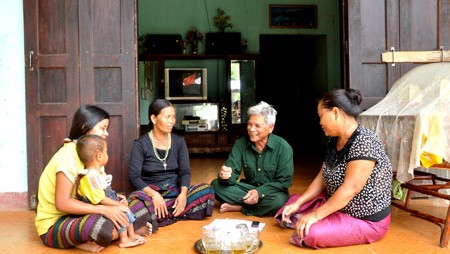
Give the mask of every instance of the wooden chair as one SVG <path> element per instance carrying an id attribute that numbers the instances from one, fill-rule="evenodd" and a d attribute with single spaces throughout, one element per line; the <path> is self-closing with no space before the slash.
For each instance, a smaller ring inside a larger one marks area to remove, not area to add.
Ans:
<path id="1" fill-rule="evenodd" d="M 436 224 L 441 227 L 440 247 L 447 247 L 449 242 L 450 234 L 450 195 L 439 192 L 441 190 L 450 189 L 450 179 L 437 176 L 436 174 L 415 170 L 414 173 L 414 179 L 410 181 L 401 184 L 402 187 L 408 190 L 404 204 L 400 201 L 393 201 L 391 205 L 400 208 L 409 212 L 414 216 L 421 218 Z M 416 192 L 427 195 L 447 200 L 449 204 L 445 218 L 440 218 L 422 211 L 420 211 L 410 208 L 411 198 L 412 192 Z M 450 163 L 444 162 L 443 164 L 435 165 L 431 168 L 446 170 L 450 170 Z"/>

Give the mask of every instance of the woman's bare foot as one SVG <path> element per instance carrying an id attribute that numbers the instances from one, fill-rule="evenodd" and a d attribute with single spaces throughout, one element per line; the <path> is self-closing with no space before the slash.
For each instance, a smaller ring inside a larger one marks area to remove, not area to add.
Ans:
<path id="1" fill-rule="evenodd" d="M 99 252 L 103 250 L 104 248 L 104 247 L 99 245 L 92 241 L 84 243 L 77 245 L 75 245 L 75 247 L 81 250 L 92 252 Z"/>
<path id="2" fill-rule="evenodd" d="M 144 226 L 140 228 L 135 231 L 136 234 L 142 236 L 147 237 L 151 236 L 152 232 L 152 224 L 148 222 L 147 222 L 146 226 Z"/>
<path id="3" fill-rule="evenodd" d="M 124 248 L 133 247 L 145 243 L 145 239 L 144 239 L 140 236 L 138 236 L 138 239 L 136 239 L 128 237 L 121 237 L 120 239 L 119 246 L 120 248 Z"/>
<path id="4" fill-rule="evenodd" d="M 220 207 L 219 212 L 223 213 L 228 212 L 238 212 L 242 211 L 242 207 L 238 205 L 231 205 L 227 203 L 223 203 Z"/>

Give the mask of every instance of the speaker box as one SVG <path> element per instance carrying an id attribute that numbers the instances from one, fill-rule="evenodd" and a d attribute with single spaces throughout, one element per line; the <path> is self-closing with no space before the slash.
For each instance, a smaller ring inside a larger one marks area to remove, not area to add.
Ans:
<path id="1" fill-rule="evenodd" d="M 206 33 L 206 54 L 236 54 L 241 52 L 241 32 L 220 32 L 218 33 Z"/>
<path id="2" fill-rule="evenodd" d="M 183 54 L 183 45 L 182 36 L 179 34 L 146 34 L 144 46 L 145 48 L 144 53 L 151 54 Z"/>

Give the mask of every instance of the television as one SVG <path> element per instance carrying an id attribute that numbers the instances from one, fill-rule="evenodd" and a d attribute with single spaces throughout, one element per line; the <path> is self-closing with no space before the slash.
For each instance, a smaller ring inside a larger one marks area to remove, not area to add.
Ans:
<path id="1" fill-rule="evenodd" d="M 165 88 L 165 100 L 207 100 L 207 68 L 165 68 L 164 72 Z"/>

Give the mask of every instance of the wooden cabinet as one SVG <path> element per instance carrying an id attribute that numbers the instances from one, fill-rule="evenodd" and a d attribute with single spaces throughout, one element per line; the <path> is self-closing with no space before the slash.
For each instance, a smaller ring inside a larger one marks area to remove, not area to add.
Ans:
<path id="1" fill-rule="evenodd" d="M 230 152 L 233 144 L 229 142 L 227 133 L 210 132 L 206 133 L 200 132 L 184 132 L 181 134 L 185 139 L 188 146 L 189 153 L 219 153 L 226 152 L 226 153 Z"/>
<path id="2" fill-rule="evenodd" d="M 206 67 L 201 64 L 207 61 L 218 61 L 217 68 L 212 68 L 208 72 L 208 98 L 205 100 L 170 100 L 177 107 L 177 125 L 174 132 L 184 136 L 190 153 L 230 152 L 233 145 L 236 139 L 246 134 L 246 116 L 241 116 L 240 111 L 245 112 L 248 107 L 255 104 L 255 90 L 257 83 L 258 64 L 259 56 L 255 54 L 222 55 L 165 54 L 143 54 L 139 56 L 139 61 L 147 62 L 151 62 L 154 71 L 152 80 L 157 80 L 154 87 L 156 92 L 157 98 L 165 98 L 165 90 L 164 69 L 170 67 L 183 67 L 183 63 L 193 64 L 197 66 L 184 66 L 187 67 Z M 217 105 L 217 123 L 218 127 L 211 130 L 201 131 L 185 131 L 184 127 L 179 125 L 185 114 L 188 115 L 196 110 L 187 110 L 179 105 L 201 105 L 203 104 L 210 104 Z M 170 60 L 171 65 L 166 64 Z"/>

